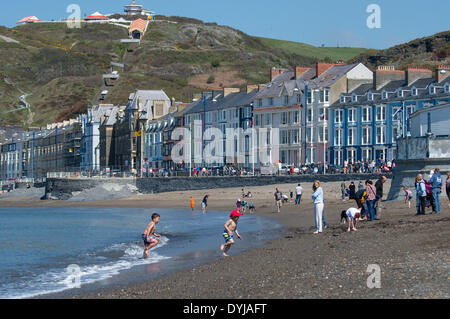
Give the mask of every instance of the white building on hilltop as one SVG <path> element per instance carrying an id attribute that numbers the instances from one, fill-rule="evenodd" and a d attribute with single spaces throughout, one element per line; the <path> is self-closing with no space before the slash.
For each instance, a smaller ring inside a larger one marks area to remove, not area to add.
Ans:
<path id="1" fill-rule="evenodd" d="M 155 13 L 151 11 L 144 9 L 142 5 L 138 4 L 136 4 L 135 0 L 131 0 L 133 1 L 131 3 L 124 6 L 124 12 L 128 15 L 152 15 Z"/>

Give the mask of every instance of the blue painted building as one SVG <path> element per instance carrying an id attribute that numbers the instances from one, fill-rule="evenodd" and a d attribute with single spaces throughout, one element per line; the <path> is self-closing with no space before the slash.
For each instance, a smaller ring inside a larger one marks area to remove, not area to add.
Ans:
<path id="1" fill-rule="evenodd" d="M 362 84 L 350 92 L 341 94 L 340 99 L 331 106 L 330 123 L 330 159 L 332 164 L 341 165 L 346 161 L 353 163 L 359 161 L 375 161 L 379 159 L 387 161 L 396 159 L 396 141 L 398 137 L 407 136 L 410 131 L 410 115 L 420 109 L 450 102 L 450 66 L 440 66 L 436 71 L 436 77 L 432 76 L 431 70 L 415 68 L 409 68 L 405 71 L 396 70 L 391 67 L 379 68 L 374 74 L 373 84 Z"/>

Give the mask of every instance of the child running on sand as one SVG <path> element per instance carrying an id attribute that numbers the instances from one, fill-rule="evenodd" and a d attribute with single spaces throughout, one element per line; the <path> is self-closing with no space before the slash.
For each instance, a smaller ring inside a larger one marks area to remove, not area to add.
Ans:
<path id="1" fill-rule="evenodd" d="M 361 216 L 361 209 L 359 208 L 352 208 L 354 207 L 347 209 L 346 213 L 348 221 L 348 230 L 346 231 L 350 232 L 352 228 L 352 230 L 357 231 L 356 227 L 357 223 L 357 221 Z"/>
<path id="2" fill-rule="evenodd" d="M 144 242 L 144 248 L 143 259 L 148 258 L 148 254 L 149 250 L 156 246 L 159 242 L 155 237 L 160 237 L 160 235 L 155 233 L 156 224 L 158 224 L 160 220 L 160 215 L 156 213 L 153 213 L 151 219 L 152 217 L 152 220 L 148 225 L 142 235 L 142 238 Z"/>
<path id="3" fill-rule="evenodd" d="M 224 252 L 223 253 L 222 256 L 227 257 L 227 253 L 231 247 L 234 243 L 233 236 L 233 232 L 236 234 L 237 238 L 242 239 L 240 235 L 237 230 L 237 225 L 239 218 L 242 214 L 235 210 L 230 215 L 230 219 L 226 222 L 224 226 L 225 230 L 224 230 L 223 234 L 222 234 L 225 240 L 225 244 L 221 245 L 220 250 Z"/>

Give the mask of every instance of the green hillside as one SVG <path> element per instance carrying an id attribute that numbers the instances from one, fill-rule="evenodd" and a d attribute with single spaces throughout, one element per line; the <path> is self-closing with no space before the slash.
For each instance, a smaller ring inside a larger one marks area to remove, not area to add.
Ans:
<path id="1" fill-rule="evenodd" d="M 270 47 L 275 48 L 281 49 L 287 52 L 296 53 L 304 56 L 311 57 L 315 57 L 319 59 L 331 61 L 335 62 L 340 60 L 347 61 L 369 50 L 364 48 L 344 47 L 318 47 L 302 43 L 297 42 L 273 39 L 265 38 L 261 37 L 257 39 L 259 39 L 265 44 Z"/>

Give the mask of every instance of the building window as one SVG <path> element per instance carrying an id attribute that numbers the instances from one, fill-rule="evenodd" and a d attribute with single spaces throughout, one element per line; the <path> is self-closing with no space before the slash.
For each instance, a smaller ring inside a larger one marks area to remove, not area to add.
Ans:
<path id="1" fill-rule="evenodd" d="M 348 145 L 354 145 L 355 143 L 355 137 L 356 129 L 354 128 L 349 128 L 348 131 Z"/>
<path id="2" fill-rule="evenodd" d="M 402 89 L 398 89 L 397 93 L 397 97 L 399 98 L 403 98 L 403 90 Z"/>
<path id="3" fill-rule="evenodd" d="M 306 161 L 309 163 L 314 163 L 315 161 L 315 148 L 313 147 L 309 148 L 307 148 L 306 153 Z"/>
<path id="4" fill-rule="evenodd" d="M 450 93 L 450 84 L 448 83 L 446 83 L 444 87 L 445 94 L 446 93 Z"/>
<path id="5" fill-rule="evenodd" d="M 319 138 L 318 142 L 323 143 L 324 143 L 328 141 L 328 130 L 325 126 L 325 130 L 324 127 L 320 127 L 318 128 L 319 132 Z M 325 139 L 324 136 L 324 132 L 325 134 Z"/>
<path id="6" fill-rule="evenodd" d="M 274 99 L 275 98 L 271 97 L 269 99 L 269 105 L 272 105 L 270 106 L 274 105 Z"/>
<path id="7" fill-rule="evenodd" d="M 410 116 L 413 112 L 414 114 L 415 108 L 415 106 L 413 105 L 409 105 L 411 106 L 407 106 L 407 114 L 409 119 L 409 114 Z"/>
<path id="8" fill-rule="evenodd" d="M 281 130 L 280 133 L 280 141 L 282 145 L 288 144 L 288 131 L 286 130 Z"/>
<path id="9" fill-rule="evenodd" d="M 369 145 L 371 142 L 371 128 L 369 127 L 363 127 L 362 130 L 362 144 L 365 145 Z"/>
<path id="10" fill-rule="evenodd" d="M 348 109 L 348 122 L 352 123 L 355 122 L 356 122 L 356 109 L 352 108 L 350 109 Z"/>
<path id="11" fill-rule="evenodd" d="M 282 112 L 281 115 L 281 124 L 284 125 L 288 124 L 288 112 Z"/>
<path id="12" fill-rule="evenodd" d="M 319 122 L 327 121 L 328 120 L 327 111 L 326 113 L 326 108 L 320 108 L 319 111 Z"/>
<path id="13" fill-rule="evenodd" d="M 329 89 L 323 89 L 325 90 L 320 90 L 319 93 L 319 102 L 322 103 L 329 102 Z"/>
<path id="14" fill-rule="evenodd" d="M 343 104 L 345 103 L 345 97 L 346 96 L 342 95 L 340 97 L 340 103 Z"/>
<path id="15" fill-rule="evenodd" d="M 334 142 L 335 146 L 342 146 L 343 144 L 343 130 L 341 129 L 335 129 L 335 137 Z"/>
<path id="16" fill-rule="evenodd" d="M 297 130 L 292 130 L 291 133 L 291 143 L 294 144 L 298 144 L 299 140 L 299 131 Z"/>
<path id="17" fill-rule="evenodd" d="M 413 96 L 417 96 L 418 94 L 418 89 L 414 87 L 413 87 L 411 91 Z"/>
<path id="18" fill-rule="evenodd" d="M 307 111 L 307 122 L 312 122 L 313 118 L 313 109 L 311 108 L 310 107 Z"/>
<path id="19" fill-rule="evenodd" d="M 299 122 L 299 111 L 294 111 L 292 114 L 293 118 L 293 122 L 294 124 L 298 124 Z"/>
<path id="20" fill-rule="evenodd" d="M 352 102 L 357 102 L 358 98 L 357 100 L 357 95 L 356 94 L 352 94 Z"/>
<path id="21" fill-rule="evenodd" d="M 335 153 L 335 160 L 334 158 L 335 165 L 342 165 L 343 161 L 343 151 L 341 150 L 336 150 Z"/>
<path id="22" fill-rule="evenodd" d="M 435 94 L 436 92 L 436 87 L 433 85 L 432 84 L 429 88 L 429 94 Z"/>
<path id="23" fill-rule="evenodd" d="M 371 120 L 371 108 L 369 107 L 363 107 L 362 110 L 362 122 L 370 122 Z"/>
<path id="24" fill-rule="evenodd" d="M 393 128 L 392 138 L 392 142 L 395 143 L 396 143 L 396 141 L 399 135 L 399 127 L 395 126 Z"/>
<path id="25" fill-rule="evenodd" d="M 351 149 L 347 151 L 347 159 L 349 163 L 355 163 L 356 161 L 356 150 L 352 149 Z"/>
<path id="26" fill-rule="evenodd" d="M 289 105 L 289 97 L 287 94 L 284 98 L 284 103 L 285 105 Z"/>
<path id="27" fill-rule="evenodd" d="M 336 110 L 335 111 L 335 123 L 342 123 L 343 119 L 343 110 L 338 110 L 340 109 Z"/>
<path id="28" fill-rule="evenodd" d="M 257 105 L 260 107 L 262 107 L 263 103 L 262 104 L 262 99 L 258 99 L 257 101 Z"/>
<path id="29" fill-rule="evenodd" d="M 255 116 L 255 126 L 259 126 L 260 124 L 260 116 L 261 115 L 257 114 Z"/>
<path id="30" fill-rule="evenodd" d="M 382 99 L 388 99 L 388 92 L 384 91 L 382 91 Z"/>
<path id="31" fill-rule="evenodd" d="M 368 95 L 368 99 L 369 101 L 373 101 L 374 97 L 374 94 L 371 92 L 369 92 Z"/>
<path id="32" fill-rule="evenodd" d="M 265 125 L 271 125 L 271 113 L 266 113 L 265 116 Z"/>
<path id="33" fill-rule="evenodd" d="M 385 121 L 386 119 L 386 107 L 384 106 L 377 106 L 376 111 L 376 120 L 379 121 Z"/>
<path id="34" fill-rule="evenodd" d="M 379 144 L 385 144 L 385 127 L 383 126 L 377 126 L 376 129 L 376 143 Z"/>
<path id="35" fill-rule="evenodd" d="M 398 121 L 401 120 L 401 116 L 402 112 L 400 111 L 401 109 L 401 107 L 397 106 L 398 107 L 393 107 L 393 111 L 392 109 L 393 115 L 393 119 L 394 121 Z"/>
<path id="36" fill-rule="evenodd" d="M 307 104 L 312 104 L 313 102 L 312 91 L 310 90 L 308 90 L 307 95 Z"/>
<path id="37" fill-rule="evenodd" d="M 372 154 L 371 149 L 363 149 L 362 152 L 362 160 L 365 161 L 371 161 L 372 159 Z"/>
<path id="38" fill-rule="evenodd" d="M 306 140 L 308 143 L 312 143 L 313 142 L 313 138 L 314 130 L 312 127 L 308 127 L 306 130 Z"/>

